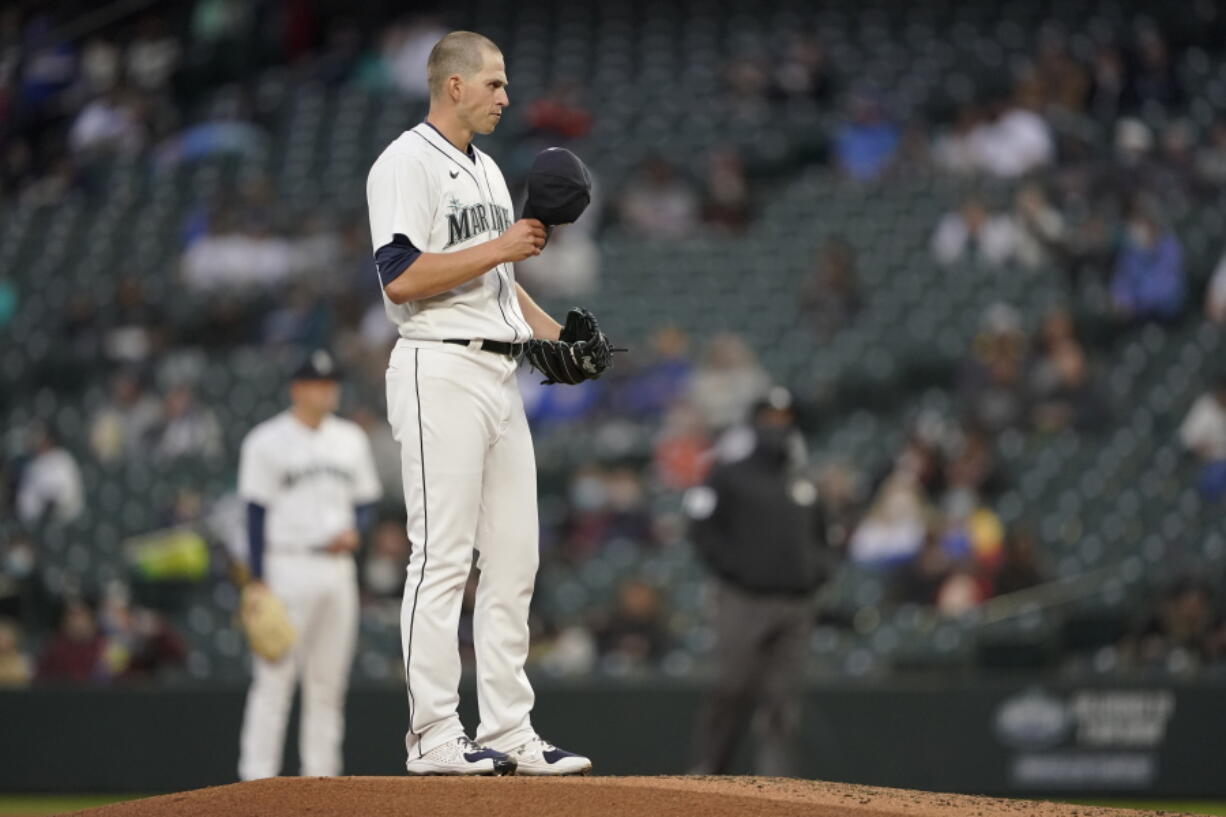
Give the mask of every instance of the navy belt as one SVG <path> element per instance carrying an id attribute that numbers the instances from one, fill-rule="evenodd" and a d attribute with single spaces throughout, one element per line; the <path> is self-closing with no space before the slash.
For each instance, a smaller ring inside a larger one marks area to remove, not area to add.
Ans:
<path id="1" fill-rule="evenodd" d="M 514 358 L 518 358 L 522 353 L 525 344 L 514 343 L 490 340 L 481 340 L 477 349 Z M 467 346 L 473 341 L 466 339 L 452 339 L 443 339 L 444 343 Z"/>

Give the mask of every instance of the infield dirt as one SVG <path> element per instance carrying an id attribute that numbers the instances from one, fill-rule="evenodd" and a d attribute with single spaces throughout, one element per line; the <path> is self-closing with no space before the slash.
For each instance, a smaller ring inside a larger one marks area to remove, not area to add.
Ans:
<path id="1" fill-rule="evenodd" d="M 339 778 L 279 778 L 189 791 L 74 812 L 91 817 L 468 817 L 739 817 L 753 816 L 804 817 L 990 817 L 996 815 L 1047 817 L 1124 817 L 1128 815 L 1170 815 L 1176 812 L 1135 811 L 1031 801 L 990 798 L 787 779 L 747 777 L 602 777 L 547 779 L 522 777 L 476 778 L 343 777 Z"/>

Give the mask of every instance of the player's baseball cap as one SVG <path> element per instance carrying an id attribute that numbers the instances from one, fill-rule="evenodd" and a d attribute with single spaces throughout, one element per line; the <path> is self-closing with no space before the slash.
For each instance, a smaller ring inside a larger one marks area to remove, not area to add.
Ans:
<path id="1" fill-rule="evenodd" d="M 340 372 L 331 354 L 324 349 L 317 349 L 309 354 L 294 371 L 291 377 L 291 381 L 309 380 L 329 380 L 338 381 L 340 377 Z"/>
<path id="2" fill-rule="evenodd" d="M 522 218 L 536 218 L 548 227 L 572 223 L 580 217 L 590 203 L 592 182 L 588 169 L 576 155 L 565 148 L 551 147 L 542 151 L 536 156 L 527 178 L 527 197 L 523 209 Z"/>

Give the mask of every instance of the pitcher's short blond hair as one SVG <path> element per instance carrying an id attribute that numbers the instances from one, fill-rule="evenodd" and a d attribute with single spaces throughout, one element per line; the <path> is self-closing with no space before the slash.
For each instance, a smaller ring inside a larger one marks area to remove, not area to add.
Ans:
<path id="1" fill-rule="evenodd" d="M 432 49 L 427 62 L 427 78 L 430 94 L 432 98 L 442 95 L 445 82 L 452 74 L 464 77 L 470 76 L 482 68 L 485 54 L 489 52 L 501 54 L 500 48 L 488 38 L 472 31 L 454 31 L 444 36 Z"/>

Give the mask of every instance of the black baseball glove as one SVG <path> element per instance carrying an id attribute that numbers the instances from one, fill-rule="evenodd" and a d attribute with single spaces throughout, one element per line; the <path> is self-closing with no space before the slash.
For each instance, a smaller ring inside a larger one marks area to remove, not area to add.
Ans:
<path id="1" fill-rule="evenodd" d="M 589 379 L 596 379 L 612 365 L 612 352 L 625 350 L 614 348 L 600 329 L 595 317 L 589 310 L 574 308 L 569 311 L 558 341 L 531 340 L 527 343 L 525 354 L 529 363 L 546 377 L 544 384 L 563 383 L 574 385 Z"/>

